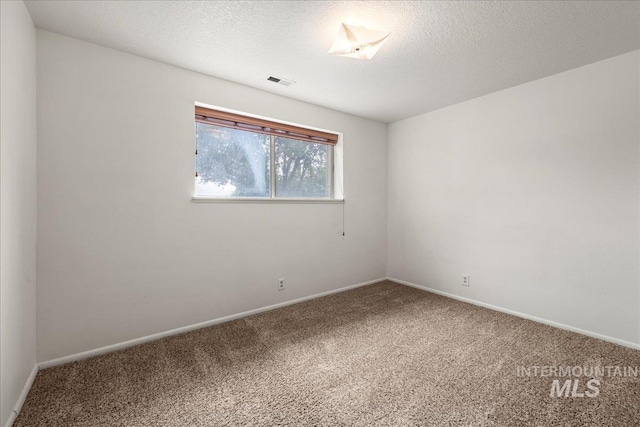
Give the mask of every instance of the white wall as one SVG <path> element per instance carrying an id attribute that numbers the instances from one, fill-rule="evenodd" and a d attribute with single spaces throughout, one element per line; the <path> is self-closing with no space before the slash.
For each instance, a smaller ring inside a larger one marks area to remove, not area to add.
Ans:
<path id="1" fill-rule="evenodd" d="M 391 277 L 634 343 L 640 343 L 639 202 L 640 191 L 639 142 L 640 115 L 639 98 L 639 50 L 389 125 L 389 160 L 388 273 Z M 471 287 L 465 288 L 460 285 L 462 274 L 471 274 Z"/>
<path id="2" fill-rule="evenodd" d="M 36 321 L 35 317 L 36 295 L 36 114 L 36 33 L 29 14 L 23 2 L 4 2 L 0 3 L 1 26 L 0 89 L 1 94 L 0 119 L 0 327 L 0 425 L 5 426 L 35 365 L 36 357 Z"/>
<path id="3" fill-rule="evenodd" d="M 252 309 L 386 276 L 386 125 L 308 104 L 50 33 L 38 30 L 39 202 L 38 229 L 38 360 L 44 361 Z M 194 132 L 193 109 L 196 101 L 344 133 L 346 237 L 342 238 L 342 204 L 200 204 L 191 202 L 194 183 Z M 277 292 L 277 278 L 285 277 L 287 290 Z"/>

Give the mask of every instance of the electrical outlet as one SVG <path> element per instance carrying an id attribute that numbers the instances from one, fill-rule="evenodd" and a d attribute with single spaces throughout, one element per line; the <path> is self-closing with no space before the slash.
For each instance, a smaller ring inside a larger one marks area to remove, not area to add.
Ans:
<path id="1" fill-rule="evenodd" d="M 462 278 L 462 286 L 470 287 L 470 275 L 463 275 Z"/>
<path id="2" fill-rule="evenodd" d="M 285 285 L 284 278 L 280 278 L 278 282 L 278 290 L 283 290 L 285 289 Z"/>

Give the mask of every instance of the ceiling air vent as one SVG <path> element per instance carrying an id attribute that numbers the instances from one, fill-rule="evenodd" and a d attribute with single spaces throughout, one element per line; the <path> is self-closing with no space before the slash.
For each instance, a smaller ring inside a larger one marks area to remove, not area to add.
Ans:
<path id="1" fill-rule="evenodd" d="M 274 76 L 270 76 L 266 79 L 271 82 L 272 82 L 285 86 L 290 86 L 296 82 L 288 79 L 280 78 Z"/>

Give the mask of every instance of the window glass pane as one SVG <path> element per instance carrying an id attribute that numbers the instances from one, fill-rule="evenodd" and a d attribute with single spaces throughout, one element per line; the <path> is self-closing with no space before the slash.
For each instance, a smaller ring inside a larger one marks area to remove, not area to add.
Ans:
<path id="1" fill-rule="evenodd" d="M 196 122 L 197 163 L 196 196 L 245 197 L 270 197 L 270 139 L 268 135 L 223 127 Z"/>
<path id="2" fill-rule="evenodd" d="M 324 144 L 312 143 L 279 137 L 275 137 L 275 144 L 276 197 L 330 197 L 329 174 L 329 155 L 331 146 Z"/>

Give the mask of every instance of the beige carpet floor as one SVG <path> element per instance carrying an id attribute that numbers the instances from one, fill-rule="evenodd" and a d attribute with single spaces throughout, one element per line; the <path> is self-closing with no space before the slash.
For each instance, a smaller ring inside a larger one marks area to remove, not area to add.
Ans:
<path id="1" fill-rule="evenodd" d="M 634 350 L 485 309 L 393 283 L 384 282 L 268 312 L 40 372 L 14 426 L 434 426 L 640 426 L 640 377 L 602 377 L 598 397 L 549 397 L 553 377 L 518 377 L 518 366 L 640 366 L 640 351 Z M 581 377 L 578 392 L 584 392 L 586 378 Z"/>

